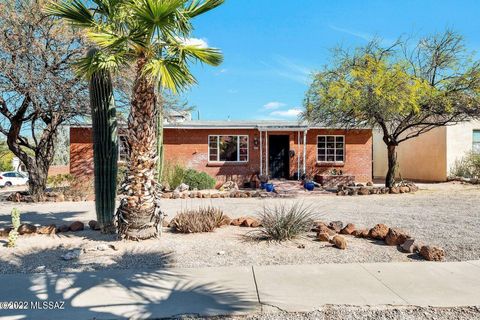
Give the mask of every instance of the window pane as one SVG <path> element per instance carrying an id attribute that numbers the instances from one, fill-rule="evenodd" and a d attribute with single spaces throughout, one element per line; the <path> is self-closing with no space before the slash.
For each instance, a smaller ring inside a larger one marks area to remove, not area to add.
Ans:
<path id="1" fill-rule="evenodd" d="M 339 156 L 338 154 L 336 157 L 336 161 L 339 162 L 343 162 L 344 160 L 343 155 Z"/>
<path id="2" fill-rule="evenodd" d="M 343 143 L 343 141 L 344 137 L 342 136 L 337 136 L 336 138 L 336 142 L 339 143 Z"/>
<path id="3" fill-rule="evenodd" d="M 334 153 L 334 149 L 327 149 L 327 154 L 329 155 L 333 155 Z"/>
<path id="4" fill-rule="evenodd" d="M 327 142 L 334 142 L 335 141 L 335 137 L 333 136 L 327 136 Z"/>
<path id="5" fill-rule="evenodd" d="M 246 136 L 242 136 L 238 137 L 240 138 L 240 148 L 248 148 L 248 137 Z"/>
<path id="6" fill-rule="evenodd" d="M 336 149 L 336 154 L 339 155 L 343 155 L 343 149 Z"/>
<path id="7" fill-rule="evenodd" d="M 325 142 L 325 136 L 319 136 L 318 138 L 318 142 L 321 143 Z"/>
<path id="8" fill-rule="evenodd" d="M 219 141 L 220 157 L 220 161 L 238 161 L 238 150 L 237 141 L 238 137 L 236 136 L 220 136 Z"/>
<path id="9" fill-rule="evenodd" d="M 332 162 L 334 161 L 334 156 L 333 155 L 331 156 L 327 156 L 327 161 Z"/>
<path id="10" fill-rule="evenodd" d="M 473 142 L 476 143 L 480 143 L 480 130 L 473 130 Z"/>
<path id="11" fill-rule="evenodd" d="M 326 159 L 325 155 L 319 155 L 318 157 L 318 161 L 326 161 Z"/>

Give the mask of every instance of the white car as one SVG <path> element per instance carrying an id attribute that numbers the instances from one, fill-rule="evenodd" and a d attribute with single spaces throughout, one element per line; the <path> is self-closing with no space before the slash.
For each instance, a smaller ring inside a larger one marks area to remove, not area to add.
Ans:
<path id="1" fill-rule="evenodd" d="M 0 175 L 0 187 L 8 187 L 16 185 L 23 185 L 27 184 L 28 180 L 28 178 L 25 174 L 18 172 L 11 171 L 9 172 L 1 172 Z"/>

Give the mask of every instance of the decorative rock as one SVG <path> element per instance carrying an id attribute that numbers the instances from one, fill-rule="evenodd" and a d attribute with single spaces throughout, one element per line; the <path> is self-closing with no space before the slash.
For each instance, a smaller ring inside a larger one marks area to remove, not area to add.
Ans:
<path id="1" fill-rule="evenodd" d="M 36 233 L 37 229 L 36 226 L 35 226 L 31 224 L 21 224 L 18 228 L 17 230 L 20 235 L 27 234 L 32 234 Z"/>
<path id="2" fill-rule="evenodd" d="M 409 237 L 409 236 L 405 234 L 402 230 L 394 228 L 390 228 L 385 238 L 385 243 L 388 245 L 394 246 L 403 244 Z"/>
<path id="3" fill-rule="evenodd" d="M 366 186 L 373 186 L 373 182 L 370 181 L 366 183 Z"/>
<path id="4" fill-rule="evenodd" d="M 225 255 L 225 251 L 219 251 L 218 250 L 217 255 Z"/>
<path id="5" fill-rule="evenodd" d="M 343 223 L 340 221 L 333 221 L 329 223 L 328 227 L 338 233 L 343 227 Z"/>
<path id="6" fill-rule="evenodd" d="M 440 261 L 444 259 L 445 254 L 443 249 L 438 247 L 432 246 L 422 246 L 420 250 L 420 255 L 429 261 Z"/>
<path id="7" fill-rule="evenodd" d="M 413 253 L 419 249 L 415 243 L 415 239 L 409 238 L 410 239 L 406 239 L 406 241 L 400 246 L 402 250 L 403 251 L 407 253 Z"/>
<path id="8" fill-rule="evenodd" d="M 364 187 L 364 185 L 360 183 L 356 184 L 357 187 Z"/>
<path id="9" fill-rule="evenodd" d="M 187 191 L 189 190 L 189 186 L 187 184 L 183 183 L 181 183 L 175 190 L 175 191 L 182 192 Z"/>
<path id="10" fill-rule="evenodd" d="M 170 223 L 168 220 L 164 219 L 163 219 L 162 223 L 162 227 L 166 227 L 165 228 L 169 227 Z"/>
<path id="11" fill-rule="evenodd" d="M 376 224 L 369 232 L 369 237 L 379 240 L 385 240 L 386 237 L 388 233 L 389 229 L 385 224 Z"/>
<path id="12" fill-rule="evenodd" d="M 394 194 L 399 194 L 400 192 L 399 188 L 397 187 L 392 187 L 389 189 L 389 193 Z"/>
<path id="13" fill-rule="evenodd" d="M 345 234 L 349 235 L 353 233 L 355 231 L 355 227 L 354 224 L 350 223 L 348 223 L 340 232 L 340 234 Z"/>
<path id="14" fill-rule="evenodd" d="M 321 241 L 322 242 L 329 242 L 330 238 L 328 233 L 323 232 L 319 232 L 318 234 L 317 232 L 317 240 Z"/>
<path id="15" fill-rule="evenodd" d="M 0 231 L 0 237 L 8 237 L 10 232 L 12 228 L 8 227 L 9 228 L 1 228 Z"/>
<path id="16" fill-rule="evenodd" d="M 52 224 L 48 226 L 41 226 L 37 228 L 37 233 L 40 234 L 55 235 L 56 231 L 56 225 L 54 224 Z"/>
<path id="17" fill-rule="evenodd" d="M 246 217 L 240 226 L 245 227 L 250 227 L 255 228 L 260 226 L 260 223 L 257 219 Z"/>
<path id="18" fill-rule="evenodd" d="M 74 232 L 84 230 L 84 223 L 83 223 L 79 221 L 76 221 L 71 224 L 70 223 L 69 230 Z"/>
<path id="19" fill-rule="evenodd" d="M 66 224 L 59 226 L 57 230 L 57 232 L 68 232 L 69 230 L 69 229 L 68 225 L 64 225 Z"/>
<path id="20" fill-rule="evenodd" d="M 305 245 L 304 244 L 300 244 L 296 247 L 300 249 L 305 249 Z"/>
<path id="21" fill-rule="evenodd" d="M 91 230 L 100 230 L 100 226 L 98 222 L 95 220 L 90 220 L 88 223 L 89 226 Z"/>
<path id="22" fill-rule="evenodd" d="M 356 230 L 352 232 L 352 235 L 358 238 L 368 238 L 369 236 L 369 230 L 367 229 L 363 229 L 361 230 Z"/>
<path id="23" fill-rule="evenodd" d="M 403 186 L 399 187 L 400 194 L 401 193 L 408 193 L 410 192 L 410 188 L 407 186 Z"/>
<path id="24" fill-rule="evenodd" d="M 368 195 L 370 194 L 370 190 L 368 188 L 362 187 L 358 190 L 358 194 L 361 195 Z"/>
<path id="25" fill-rule="evenodd" d="M 346 239 L 342 236 L 338 235 L 335 235 L 331 241 L 332 244 L 336 247 L 343 250 L 347 248 L 347 243 Z"/>
<path id="26" fill-rule="evenodd" d="M 319 226 L 317 231 L 320 233 L 326 233 L 330 236 L 333 236 L 337 234 L 335 231 L 325 225 L 321 225 Z"/>
<path id="27" fill-rule="evenodd" d="M 230 224 L 234 226 L 238 226 L 242 225 L 243 221 L 246 219 L 244 218 L 235 218 L 237 219 L 233 219 Z"/>
<path id="28" fill-rule="evenodd" d="M 238 184 L 232 181 L 227 181 L 218 189 L 221 191 L 226 191 L 237 190 L 239 189 Z"/>
<path id="29" fill-rule="evenodd" d="M 62 258 L 63 259 L 69 261 L 69 260 L 78 259 L 80 256 L 82 252 L 82 250 L 80 249 L 75 249 L 70 251 L 69 251 L 65 254 L 61 256 Z"/>

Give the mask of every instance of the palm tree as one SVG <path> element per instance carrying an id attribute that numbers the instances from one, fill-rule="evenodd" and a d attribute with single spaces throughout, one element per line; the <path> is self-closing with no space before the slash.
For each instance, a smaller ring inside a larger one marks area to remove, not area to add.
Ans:
<path id="1" fill-rule="evenodd" d="M 155 180 L 157 153 L 156 131 L 159 111 L 162 107 L 157 105 L 157 93 L 164 89 L 169 90 L 175 93 L 197 82 L 189 70 L 190 63 L 199 62 L 215 66 L 219 65 L 223 60 L 221 52 L 217 49 L 207 47 L 190 39 L 193 28 L 191 19 L 222 5 L 223 0 L 61 0 L 49 2 L 46 10 L 47 14 L 59 17 L 85 30 L 86 37 L 99 49 L 95 55 L 81 59 L 75 64 L 78 73 L 87 77 L 99 70 L 117 71 L 122 68 L 131 66 L 135 67 L 135 74 L 127 132 L 127 142 L 130 153 L 123 193 L 124 197 L 117 212 L 119 234 L 122 238 L 136 240 L 151 238 L 158 235 L 159 214 L 159 198 Z"/>

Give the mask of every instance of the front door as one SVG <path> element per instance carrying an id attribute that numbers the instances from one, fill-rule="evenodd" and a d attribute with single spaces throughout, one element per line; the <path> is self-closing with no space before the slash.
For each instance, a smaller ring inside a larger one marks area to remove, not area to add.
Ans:
<path id="1" fill-rule="evenodd" d="M 269 161 L 269 174 L 271 178 L 289 178 L 289 135 L 269 135 L 268 139 Z"/>

